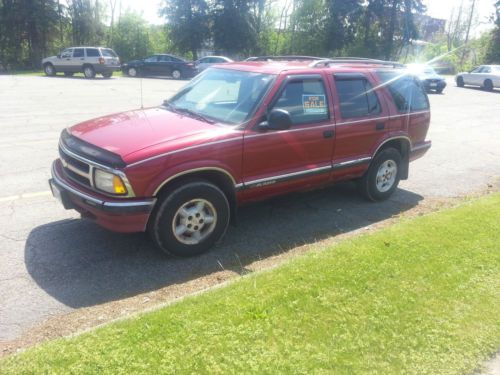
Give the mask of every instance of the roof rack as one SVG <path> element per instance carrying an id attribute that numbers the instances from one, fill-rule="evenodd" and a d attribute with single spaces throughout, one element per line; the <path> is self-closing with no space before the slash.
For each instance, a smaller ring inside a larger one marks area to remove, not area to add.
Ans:
<path id="1" fill-rule="evenodd" d="M 368 58 L 350 57 L 337 57 L 330 59 L 322 59 L 312 62 L 308 67 L 319 67 L 324 66 L 326 67 L 332 64 L 373 64 L 386 66 L 390 66 L 394 68 L 403 68 L 406 66 L 403 64 L 398 62 L 381 60 Z"/>
<path id="2" fill-rule="evenodd" d="M 273 56 L 269 55 L 271 56 L 266 56 L 250 57 L 244 61 L 296 61 L 313 60 L 311 61 L 318 60 L 325 60 L 325 58 L 323 57 L 305 56 L 293 55 Z"/>

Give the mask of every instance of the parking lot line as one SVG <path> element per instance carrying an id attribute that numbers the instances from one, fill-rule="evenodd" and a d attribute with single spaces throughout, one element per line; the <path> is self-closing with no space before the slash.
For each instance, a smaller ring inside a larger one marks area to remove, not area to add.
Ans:
<path id="1" fill-rule="evenodd" d="M 51 192 L 47 190 L 48 191 L 44 191 L 29 193 L 25 193 L 17 195 L 10 196 L 4 197 L 0 197 L 0 203 L 2 203 L 14 201 L 22 199 L 34 198 L 38 197 L 49 196 L 51 195 Z"/>

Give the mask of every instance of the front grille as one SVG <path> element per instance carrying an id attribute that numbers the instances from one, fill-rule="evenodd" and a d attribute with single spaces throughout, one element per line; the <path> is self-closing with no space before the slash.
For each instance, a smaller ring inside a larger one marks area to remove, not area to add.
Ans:
<path id="1" fill-rule="evenodd" d="M 59 152 L 65 174 L 69 178 L 73 181 L 77 183 L 86 187 L 92 187 L 92 178 L 91 173 L 92 169 L 89 164 L 81 161 L 64 152 L 64 150 L 59 146 Z"/>

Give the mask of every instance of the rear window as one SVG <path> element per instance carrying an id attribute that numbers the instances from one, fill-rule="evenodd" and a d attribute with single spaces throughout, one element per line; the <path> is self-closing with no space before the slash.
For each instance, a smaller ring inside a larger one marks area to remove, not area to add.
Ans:
<path id="1" fill-rule="evenodd" d="M 396 72 L 378 72 L 378 76 L 379 76 L 384 85 L 386 85 L 390 93 L 399 112 L 403 112 L 425 110 L 429 108 L 428 98 L 424 90 L 419 82 L 414 77 L 409 75 L 399 74 Z"/>
<path id="2" fill-rule="evenodd" d="M 345 78 L 336 76 L 335 81 L 340 104 L 340 110 L 342 118 L 362 117 L 380 113 L 381 109 L 378 99 L 373 90 L 373 88 L 366 78 L 361 77 L 353 78 Z"/>
<path id="3" fill-rule="evenodd" d="M 111 49 L 101 49 L 101 54 L 102 52 L 103 57 L 118 57 L 116 53 Z"/>
<path id="4" fill-rule="evenodd" d="M 87 57 L 100 57 L 100 56 L 99 52 L 97 48 L 87 48 L 86 51 Z"/>

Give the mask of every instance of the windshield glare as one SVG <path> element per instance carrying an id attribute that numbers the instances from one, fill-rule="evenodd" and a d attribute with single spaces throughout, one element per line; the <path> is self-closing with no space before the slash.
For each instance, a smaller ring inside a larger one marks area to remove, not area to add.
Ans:
<path id="1" fill-rule="evenodd" d="M 188 110 L 206 118 L 219 122 L 233 125 L 242 123 L 251 115 L 256 106 L 261 100 L 274 76 L 269 74 L 256 73 L 216 68 L 209 68 L 193 80 L 167 102 L 175 109 Z"/>

